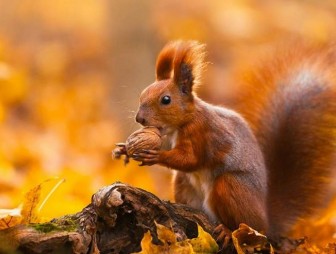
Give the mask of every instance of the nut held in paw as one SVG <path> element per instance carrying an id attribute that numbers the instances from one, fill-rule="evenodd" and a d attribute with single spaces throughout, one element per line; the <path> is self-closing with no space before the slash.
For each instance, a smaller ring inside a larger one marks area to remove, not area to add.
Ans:
<path id="1" fill-rule="evenodd" d="M 145 127 L 141 129 L 136 131 L 130 135 L 126 141 L 126 147 L 127 155 L 131 157 L 135 153 L 139 153 L 144 149 L 154 150 L 158 150 L 161 148 L 162 142 L 160 131 L 155 127 Z"/>

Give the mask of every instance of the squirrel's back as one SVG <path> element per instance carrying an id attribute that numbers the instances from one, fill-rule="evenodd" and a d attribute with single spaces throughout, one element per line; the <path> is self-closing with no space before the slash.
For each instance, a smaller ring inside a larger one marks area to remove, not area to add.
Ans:
<path id="1" fill-rule="evenodd" d="M 310 214 L 317 208 L 322 206 L 329 199 L 330 187 L 336 172 L 336 48 L 329 47 L 316 49 L 298 46 L 278 49 L 269 60 L 246 75 L 242 86 L 243 90 L 234 108 L 243 115 L 250 124 L 255 134 L 263 152 L 269 176 L 268 193 L 268 203 L 270 227 L 269 233 L 277 235 L 286 232 L 297 218 Z"/>

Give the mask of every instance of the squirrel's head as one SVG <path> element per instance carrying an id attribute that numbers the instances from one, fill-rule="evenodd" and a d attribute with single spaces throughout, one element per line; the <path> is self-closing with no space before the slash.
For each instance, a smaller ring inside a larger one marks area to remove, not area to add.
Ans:
<path id="1" fill-rule="evenodd" d="M 167 133 L 169 130 L 179 128 L 192 119 L 195 108 L 194 100 L 195 96 L 194 89 L 200 82 L 202 73 L 205 65 L 204 61 L 205 55 L 205 45 L 199 43 L 195 41 L 174 41 L 166 45 L 159 54 L 156 65 L 156 81 L 145 89 L 141 94 L 139 108 L 136 117 L 137 122 L 145 126 L 154 126 L 159 128 L 163 133 Z"/>

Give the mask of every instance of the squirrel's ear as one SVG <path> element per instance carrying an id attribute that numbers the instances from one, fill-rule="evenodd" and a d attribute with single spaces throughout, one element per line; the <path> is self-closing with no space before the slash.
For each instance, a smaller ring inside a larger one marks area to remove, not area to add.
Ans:
<path id="1" fill-rule="evenodd" d="M 171 78 L 173 61 L 175 56 L 176 46 L 177 42 L 170 42 L 161 50 L 158 56 L 156 64 L 156 80 L 162 80 Z"/>
<path id="2" fill-rule="evenodd" d="M 202 74 L 205 66 L 205 62 L 204 61 L 206 53 L 205 50 L 205 45 L 199 43 L 195 41 L 180 41 L 176 48 L 175 56 L 173 64 L 174 77 L 174 81 L 179 87 L 182 93 L 187 94 L 191 94 L 194 85 L 198 85 L 201 81 Z"/>

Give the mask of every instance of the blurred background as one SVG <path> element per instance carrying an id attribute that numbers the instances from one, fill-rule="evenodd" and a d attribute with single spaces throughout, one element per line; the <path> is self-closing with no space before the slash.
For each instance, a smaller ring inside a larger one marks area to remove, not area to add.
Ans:
<path id="1" fill-rule="evenodd" d="M 154 81 L 154 69 L 157 54 L 166 42 L 173 39 L 195 39 L 208 44 L 210 66 L 205 78 L 206 85 L 200 88 L 200 96 L 213 103 L 221 103 L 238 89 L 232 83 L 237 69 L 258 58 L 259 53 L 276 42 L 298 37 L 322 44 L 335 38 L 336 0 L 317 0 L 265 1 L 255 0 L 203 1 L 187 0 L 183 1 L 125 0 L 121 1 L 105 0 L 55 0 L 51 1 L 39 0 L 0 0 L 0 208 L 12 208 L 18 205 L 25 191 L 48 178 L 58 176 L 66 179 L 66 183 L 61 186 L 43 210 L 44 216 L 52 217 L 79 211 L 90 202 L 91 195 L 101 187 L 118 180 L 150 191 L 165 199 L 172 199 L 170 171 L 157 167 L 140 167 L 134 162 L 125 167 L 122 161 L 112 161 L 111 154 L 114 144 L 125 140 L 127 136 L 139 127 L 134 120 L 139 94 L 146 86 Z"/>

